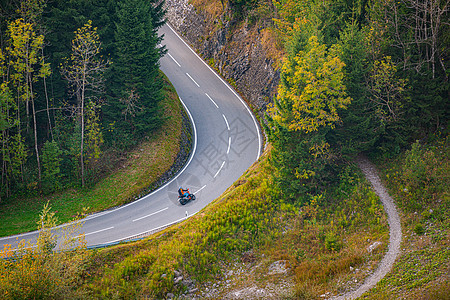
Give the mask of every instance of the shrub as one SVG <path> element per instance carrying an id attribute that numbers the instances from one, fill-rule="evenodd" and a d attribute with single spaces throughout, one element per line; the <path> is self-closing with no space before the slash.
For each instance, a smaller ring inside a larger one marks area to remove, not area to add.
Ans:
<path id="1" fill-rule="evenodd" d="M 325 236 L 325 248 L 329 251 L 338 251 L 341 249 L 342 245 L 339 240 L 339 239 L 334 232 L 328 232 Z"/>
<path id="2" fill-rule="evenodd" d="M 418 235 L 423 235 L 425 232 L 425 230 L 422 224 L 420 223 L 418 223 L 414 228 L 414 232 Z"/>
<path id="3" fill-rule="evenodd" d="M 55 237 L 50 228 L 54 226 L 56 219 L 47 203 L 42 212 L 38 221 L 40 233 L 36 243 L 34 245 L 29 242 L 20 242 L 17 251 L 14 252 L 10 246 L 5 248 L 0 252 L 0 256 L 7 259 L 0 259 L 0 299 L 57 299 L 84 298 L 85 294 L 85 290 L 79 287 L 82 277 L 82 273 L 84 269 L 84 263 L 86 255 L 84 237 L 76 240 L 63 240 L 59 252 L 52 252 L 56 242 Z M 74 222 L 72 227 L 68 226 L 67 233 L 62 236 L 73 236 L 73 231 L 79 229 L 80 223 Z"/>

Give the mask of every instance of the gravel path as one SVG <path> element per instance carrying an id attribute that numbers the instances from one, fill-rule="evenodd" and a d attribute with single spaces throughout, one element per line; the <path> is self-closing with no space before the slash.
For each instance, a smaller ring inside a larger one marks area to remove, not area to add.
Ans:
<path id="1" fill-rule="evenodd" d="M 401 225 L 399 216 L 393 200 L 382 183 L 375 167 L 366 157 L 359 157 L 357 160 L 358 165 L 361 169 L 367 179 L 371 184 L 375 192 L 379 197 L 383 204 L 388 217 L 388 221 L 390 230 L 390 237 L 388 251 L 373 274 L 368 277 L 362 285 L 355 290 L 338 297 L 332 299 L 355 299 L 359 297 L 377 284 L 391 269 L 400 251 L 400 246 L 402 238 Z"/>

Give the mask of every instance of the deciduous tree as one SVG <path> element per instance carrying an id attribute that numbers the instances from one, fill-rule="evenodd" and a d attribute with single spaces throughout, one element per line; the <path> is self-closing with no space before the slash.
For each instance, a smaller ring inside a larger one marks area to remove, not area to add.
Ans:
<path id="1" fill-rule="evenodd" d="M 75 33 L 75 37 L 72 42 L 72 54 L 65 64 L 62 68 L 63 75 L 68 81 L 77 100 L 77 111 L 78 119 L 81 129 L 80 151 L 81 181 L 83 187 L 85 184 L 85 167 L 84 154 L 85 132 L 85 108 L 88 102 L 93 102 L 98 101 L 98 93 L 103 90 L 104 86 L 103 74 L 108 66 L 108 62 L 99 57 L 101 43 L 100 43 L 96 28 L 92 26 L 92 22 L 88 21 L 84 26 L 78 29 Z"/>
<path id="2" fill-rule="evenodd" d="M 274 145 L 273 162 L 277 169 L 278 173 L 277 179 L 281 189 L 287 198 L 295 200 L 305 199 L 307 193 L 319 193 L 323 187 L 323 180 L 327 180 L 328 167 L 335 156 L 327 140 L 327 135 L 340 121 L 338 109 L 345 109 L 352 100 L 347 96 L 343 82 L 343 63 L 339 58 L 339 47 L 335 46 L 327 51 L 325 45 L 319 43 L 317 37 L 312 36 L 301 50 L 290 59 L 285 60 L 282 71 L 282 78 L 274 108 L 269 117 L 269 138 Z"/>

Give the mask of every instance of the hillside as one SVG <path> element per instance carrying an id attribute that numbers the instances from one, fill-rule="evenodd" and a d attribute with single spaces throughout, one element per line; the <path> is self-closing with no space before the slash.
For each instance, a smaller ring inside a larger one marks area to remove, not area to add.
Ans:
<path id="1" fill-rule="evenodd" d="M 260 117 L 268 142 L 263 156 L 219 198 L 194 216 L 143 240 L 90 251 L 81 248 L 70 253 L 54 254 L 41 260 L 22 260 L 20 264 L 0 264 L 0 292 L 5 296 L 24 287 L 38 293 L 38 286 L 14 281 L 22 276 L 34 283 L 42 274 L 26 266 L 44 266 L 62 280 L 48 288 L 53 298 L 190 299 L 332 299 L 342 296 L 354 297 L 353 293 L 375 274 L 382 280 L 363 295 L 361 299 L 448 299 L 450 265 L 449 256 L 450 178 L 448 126 L 448 25 L 445 21 L 449 3 L 429 1 L 437 5 L 421 6 L 417 1 L 267 1 L 263 0 L 193 1 L 167 1 L 169 20 L 210 64 L 237 88 Z M 420 27 L 408 26 L 413 18 L 421 18 L 422 24 L 440 23 L 439 32 L 434 35 Z M 392 210 L 392 200 L 400 218 L 392 220 L 385 210 Z M 393 264 L 382 270 L 377 270 L 385 257 Z M 424 39 L 409 40 L 416 33 Z M 70 276 L 61 276 L 69 268 Z"/>

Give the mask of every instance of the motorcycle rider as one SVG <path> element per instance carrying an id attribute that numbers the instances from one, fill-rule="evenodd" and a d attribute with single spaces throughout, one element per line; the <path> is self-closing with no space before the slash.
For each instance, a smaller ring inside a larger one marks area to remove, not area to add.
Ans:
<path id="1" fill-rule="evenodd" d="M 189 195 L 189 189 L 183 189 L 181 186 L 178 191 L 179 197 L 186 197 L 186 199 Z"/>

